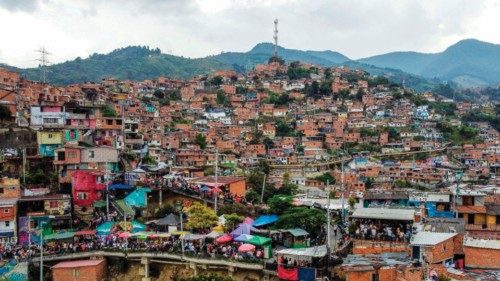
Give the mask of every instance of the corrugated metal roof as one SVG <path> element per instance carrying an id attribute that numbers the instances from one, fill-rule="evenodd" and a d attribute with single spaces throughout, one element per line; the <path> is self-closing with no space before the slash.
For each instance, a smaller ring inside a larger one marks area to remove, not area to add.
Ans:
<path id="1" fill-rule="evenodd" d="M 500 240 L 479 239 L 475 239 L 471 237 L 466 237 L 464 240 L 464 246 L 469 247 L 479 248 L 494 249 L 500 249 Z"/>
<path id="2" fill-rule="evenodd" d="M 103 262 L 105 260 L 99 259 L 94 259 L 92 260 L 83 260 L 69 261 L 61 262 L 51 267 L 51 269 L 64 268 L 75 268 L 79 267 L 96 266 Z"/>
<path id="3" fill-rule="evenodd" d="M 419 232 L 415 235 L 414 235 L 410 243 L 411 245 L 418 246 L 433 246 L 438 244 L 451 238 L 452 238 L 457 235 L 457 233 L 453 233 L 431 232 Z"/>
<path id="4" fill-rule="evenodd" d="M 351 217 L 354 218 L 378 219 L 387 220 L 396 220 L 413 221 L 414 219 L 415 209 L 398 209 L 376 208 L 360 208 L 355 210 Z"/>

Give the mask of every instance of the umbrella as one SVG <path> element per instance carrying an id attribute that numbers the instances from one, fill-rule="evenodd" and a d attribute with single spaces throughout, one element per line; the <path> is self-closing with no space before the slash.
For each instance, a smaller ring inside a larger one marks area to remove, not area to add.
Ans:
<path id="1" fill-rule="evenodd" d="M 210 191 L 210 188 L 206 186 L 202 186 L 199 190 L 202 192 L 206 192 Z"/>
<path id="2" fill-rule="evenodd" d="M 112 227 L 117 223 L 113 222 L 110 222 L 108 221 L 103 223 L 97 227 L 97 234 L 100 235 L 107 235 L 111 233 L 111 232 Z"/>
<path id="3" fill-rule="evenodd" d="M 243 253 L 244 252 L 250 252 L 255 251 L 256 246 L 249 244 L 242 244 L 238 249 L 238 251 Z"/>
<path id="4" fill-rule="evenodd" d="M 130 238 L 132 236 L 130 232 L 123 232 L 119 234 L 118 237 L 121 238 Z"/>
<path id="5" fill-rule="evenodd" d="M 215 193 L 219 193 L 223 191 L 219 188 L 217 187 L 214 187 L 211 191 Z"/>
<path id="6" fill-rule="evenodd" d="M 222 234 L 222 233 L 218 231 L 213 230 L 208 234 L 205 236 L 208 238 L 214 239 L 223 235 Z"/>
<path id="7" fill-rule="evenodd" d="M 245 234 L 244 234 L 237 236 L 234 240 L 234 241 L 241 242 L 245 242 L 251 239 L 252 237 L 253 239 L 253 235 Z"/>
<path id="8" fill-rule="evenodd" d="M 225 243 L 231 242 L 233 239 L 231 235 L 226 234 L 226 235 L 221 236 L 216 239 L 216 242 L 220 244 Z"/>
<path id="9" fill-rule="evenodd" d="M 253 225 L 254 220 L 252 218 L 248 217 L 246 217 L 244 221 L 243 222 L 243 223 L 251 225 L 252 223 Z"/>
<path id="10" fill-rule="evenodd" d="M 212 228 L 214 229 L 211 230 L 223 233 L 224 231 L 224 227 L 222 225 L 218 225 Z"/>

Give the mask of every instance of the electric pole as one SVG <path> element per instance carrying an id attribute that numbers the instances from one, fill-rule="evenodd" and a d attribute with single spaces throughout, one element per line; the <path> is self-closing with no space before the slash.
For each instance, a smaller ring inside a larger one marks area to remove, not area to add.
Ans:
<path id="1" fill-rule="evenodd" d="M 40 80 L 44 83 L 46 83 L 47 77 L 47 65 L 51 63 L 50 62 L 48 59 L 48 56 L 52 54 L 46 50 L 44 46 L 43 46 L 36 50 L 40 55 L 41 56 L 37 59 L 36 60 L 40 62 L 39 66 L 40 70 Z"/>
<path id="2" fill-rule="evenodd" d="M 274 43 L 274 57 L 277 58 L 278 56 L 277 51 L 278 53 L 278 19 L 275 19 L 274 22 L 274 37 L 273 35 Z"/>

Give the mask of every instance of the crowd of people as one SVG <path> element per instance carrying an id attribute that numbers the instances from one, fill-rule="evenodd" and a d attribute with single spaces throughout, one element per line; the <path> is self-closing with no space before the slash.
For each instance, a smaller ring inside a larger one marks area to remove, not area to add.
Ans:
<path id="1" fill-rule="evenodd" d="M 355 220 L 350 228 L 351 230 L 351 235 L 354 235 L 354 238 L 358 239 L 369 240 L 385 241 L 404 242 L 409 242 L 412 236 L 411 225 L 400 223 L 377 222 L 370 220 Z"/>

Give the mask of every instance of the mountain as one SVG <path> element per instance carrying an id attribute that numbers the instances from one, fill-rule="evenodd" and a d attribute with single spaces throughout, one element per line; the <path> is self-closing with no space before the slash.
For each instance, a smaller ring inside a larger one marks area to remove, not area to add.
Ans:
<path id="1" fill-rule="evenodd" d="M 119 79 L 142 80 L 165 76 L 188 78 L 198 74 L 207 74 L 219 69 L 232 69 L 240 73 L 244 73 L 251 69 L 257 64 L 266 63 L 274 51 L 274 46 L 270 43 L 260 43 L 247 52 L 227 52 L 202 58 L 194 59 L 164 54 L 158 49 L 150 49 L 149 47 L 133 46 L 117 49 L 107 54 L 93 54 L 83 59 L 79 57 L 73 60 L 53 65 L 47 67 L 49 82 L 58 85 L 64 85 L 89 81 L 99 81 L 105 77 L 113 77 Z M 421 90 L 429 89 L 433 84 L 418 76 L 409 74 L 397 69 L 382 68 L 354 61 L 337 52 L 329 51 L 304 51 L 284 48 L 279 45 L 278 54 L 287 62 L 298 61 L 316 64 L 326 67 L 344 65 L 365 70 L 374 75 L 383 75 L 389 77 L 393 82 L 400 83 L 405 80 L 408 86 Z M 36 68 L 22 69 L 10 66 L 2 65 L 12 70 L 19 72 L 29 79 L 38 80 L 40 76 L 40 70 Z"/>
<path id="2" fill-rule="evenodd" d="M 356 60 L 359 62 L 372 65 L 379 67 L 384 67 L 397 69 L 427 78 L 436 78 L 442 81 L 452 81 L 464 87 L 490 85 L 500 83 L 500 45 L 480 41 L 473 39 L 467 39 L 458 42 L 440 53 L 429 54 L 414 52 L 395 52 Z"/>

